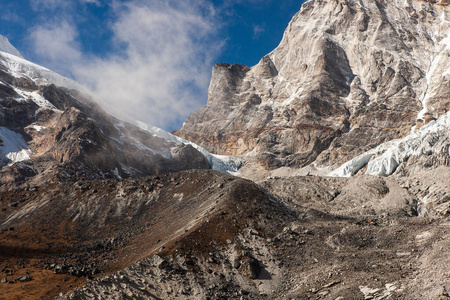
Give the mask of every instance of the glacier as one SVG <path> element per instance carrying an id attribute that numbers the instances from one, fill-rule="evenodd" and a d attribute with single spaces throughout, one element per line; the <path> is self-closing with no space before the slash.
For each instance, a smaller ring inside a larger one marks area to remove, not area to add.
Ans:
<path id="1" fill-rule="evenodd" d="M 436 120 L 430 122 L 414 132 L 401 139 L 389 141 L 345 163 L 338 168 L 328 174 L 328 176 L 335 177 L 351 177 L 366 166 L 365 174 L 379 176 L 388 176 L 394 173 L 399 165 L 403 162 L 408 160 L 410 157 L 424 155 L 435 152 L 450 154 L 450 111 Z"/>
<path id="2" fill-rule="evenodd" d="M 218 171 L 232 174 L 236 174 L 238 170 L 242 165 L 242 161 L 237 157 L 217 155 L 209 153 L 206 149 L 190 141 L 183 139 L 172 134 L 162 129 L 157 127 L 140 121 L 136 121 L 136 125 L 140 128 L 150 133 L 155 136 L 162 138 L 168 142 L 172 142 L 176 144 L 188 144 L 192 146 L 204 156 L 205 156 L 209 163 L 212 169 Z"/>

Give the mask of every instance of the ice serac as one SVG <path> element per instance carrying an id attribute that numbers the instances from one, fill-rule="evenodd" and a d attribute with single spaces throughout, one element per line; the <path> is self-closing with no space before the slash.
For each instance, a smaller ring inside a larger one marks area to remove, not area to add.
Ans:
<path id="1" fill-rule="evenodd" d="M 255 66 L 219 64 L 214 67 L 208 94 L 208 103 L 188 118 L 181 128 L 175 134 L 199 144 L 212 153 L 244 156 L 247 161 L 241 171 L 245 175 L 245 168 L 267 172 L 284 167 L 297 169 L 307 166 L 334 168 L 390 140 L 402 138 L 450 110 L 450 61 L 449 57 L 450 11 L 448 1 L 391 0 L 332 1 L 312 0 L 304 3 L 300 12 L 293 17 L 278 47 L 266 56 Z"/>
<path id="2" fill-rule="evenodd" d="M 5 164 L 19 162 L 30 158 L 31 152 L 28 148 L 27 144 L 21 135 L 4 127 L 0 127 L 0 167 L 3 167 Z"/>
<path id="3" fill-rule="evenodd" d="M 339 177 L 348 177 L 353 175 L 360 171 L 365 174 L 379 176 L 388 176 L 396 173 L 404 176 L 408 176 L 424 170 L 431 170 L 439 166 L 450 166 L 450 113 L 446 113 L 437 120 L 430 122 L 415 132 L 401 139 L 390 141 L 379 146 L 347 162 L 329 174 L 330 176 Z"/>

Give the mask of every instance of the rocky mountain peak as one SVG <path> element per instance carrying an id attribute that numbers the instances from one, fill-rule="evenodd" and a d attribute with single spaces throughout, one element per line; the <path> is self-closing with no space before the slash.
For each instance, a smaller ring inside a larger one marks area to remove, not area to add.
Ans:
<path id="1" fill-rule="evenodd" d="M 404 136 L 446 113 L 450 107 L 450 74 L 449 69 L 450 13 L 447 1 L 386 1 L 372 0 L 350 1 L 330 1 L 312 0 L 305 3 L 289 24 L 278 47 L 253 67 L 220 65 L 213 68 L 208 104 L 189 117 L 177 134 L 198 143 L 214 153 L 245 156 L 250 170 L 258 169 L 265 174 L 281 167 L 296 169 L 312 166 L 316 168 L 333 168 L 354 157 L 386 141 Z"/>
<path id="2" fill-rule="evenodd" d="M 0 35 L 0 51 L 17 56 L 18 57 L 23 58 L 23 57 L 19 51 L 9 42 L 8 38 L 2 35 Z"/>

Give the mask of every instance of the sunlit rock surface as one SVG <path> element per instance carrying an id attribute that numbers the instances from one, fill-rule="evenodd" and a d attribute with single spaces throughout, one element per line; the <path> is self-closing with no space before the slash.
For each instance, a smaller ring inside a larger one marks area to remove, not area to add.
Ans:
<path id="1" fill-rule="evenodd" d="M 306 2 L 300 11 L 291 21 L 279 46 L 253 67 L 238 65 L 219 64 L 214 67 L 209 92 L 208 104 L 190 116 L 176 134 L 197 143 L 213 153 L 246 156 L 248 168 L 272 170 L 282 167 L 301 168 L 312 164 L 316 167 L 334 168 L 358 155 L 390 140 L 404 137 L 414 130 L 444 114 L 450 107 L 450 45 L 450 14 L 447 1 L 406 1 L 402 0 L 386 1 L 365 0 L 359 1 L 316 1 Z"/>

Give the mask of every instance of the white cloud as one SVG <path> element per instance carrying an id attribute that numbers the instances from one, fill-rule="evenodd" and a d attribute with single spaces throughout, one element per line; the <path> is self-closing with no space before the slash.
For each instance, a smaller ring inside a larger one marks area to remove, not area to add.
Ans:
<path id="1" fill-rule="evenodd" d="M 60 7 L 64 8 L 67 7 L 72 4 L 72 0 L 32 0 L 30 2 L 32 9 L 37 10 L 43 10 L 48 9 L 53 10 Z"/>
<path id="2" fill-rule="evenodd" d="M 253 37 L 254 39 L 258 39 L 261 35 L 261 34 L 265 32 L 265 30 L 264 25 L 253 25 Z"/>
<path id="3" fill-rule="evenodd" d="M 97 98 L 106 109 L 112 111 L 119 111 L 142 121 L 165 128 L 173 129 L 174 124 L 182 121 L 197 108 L 206 102 L 212 59 L 218 52 L 220 43 L 210 43 L 214 33 L 214 24 L 211 18 L 214 12 L 201 1 L 185 1 L 181 2 L 159 0 L 151 1 L 135 1 L 116 5 L 117 19 L 112 25 L 116 43 L 124 47 L 124 55 L 114 55 L 103 59 L 97 58 L 93 62 L 80 64 L 75 67 L 76 79 L 91 88 Z"/>
<path id="4" fill-rule="evenodd" d="M 30 34 L 35 53 L 41 63 L 64 75 L 70 75 L 90 89 L 96 99 L 106 110 L 123 118 L 131 117 L 169 130 L 175 129 L 195 110 L 206 103 L 211 70 L 213 60 L 219 53 L 223 42 L 214 40 L 218 24 L 216 20 L 218 16 L 209 1 L 201 0 L 188 0 L 184 1 L 170 0 L 131 0 L 126 2 L 120 1 L 112 2 L 115 19 L 109 21 L 113 35 L 113 41 L 119 50 L 113 54 L 97 57 L 83 55 L 78 39 L 79 35 L 76 25 L 66 20 L 76 21 L 68 16 L 61 22 L 53 22 L 35 27 Z M 94 0 L 81 0 L 89 3 Z"/>
<path id="5" fill-rule="evenodd" d="M 73 63 L 80 61 L 82 56 L 79 46 L 77 42 L 78 34 L 77 30 L 75 26 L 65 21 L 55 22 L 42 25 L 33 28 L 29 37 L 36 55 L 40 57 L 43 64 L 50 66 L 53 70 L 65 74 L 70 73 Z"/>

